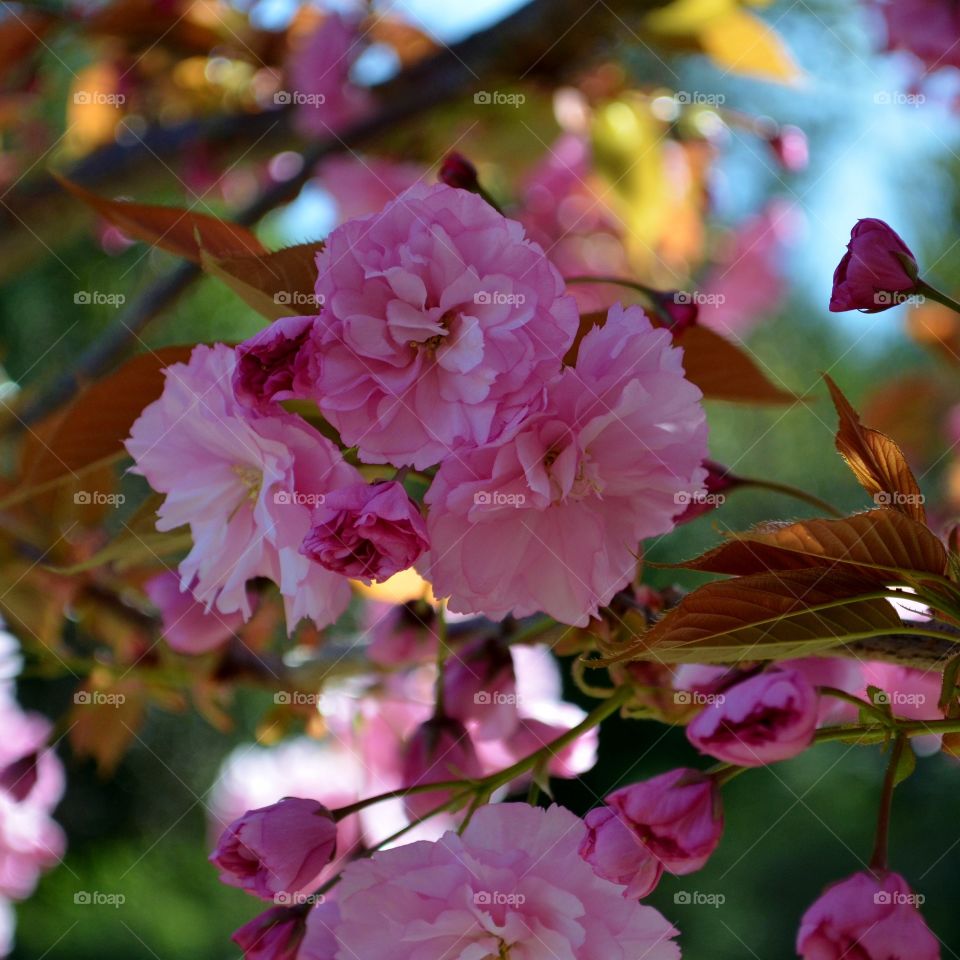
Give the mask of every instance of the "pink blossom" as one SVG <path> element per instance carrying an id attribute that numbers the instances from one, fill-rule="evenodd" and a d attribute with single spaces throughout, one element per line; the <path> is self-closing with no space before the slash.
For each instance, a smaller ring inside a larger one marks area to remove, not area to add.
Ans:
<path id="1" fill-rule="evenodd" d="M 376 156 L 338 155 L 329 158 L 322 163 L 317 171 L 318 182 L 332 196 L 337 208 L 337 224 L 356 218 L 375 214 L 407 189 L 426 177 L 427 169 L 419 164 L 400 162 Z"/>
<path id="2" fill-rule="evenodd" d="M 886 22 L 889 49 L 894 50 L 905 50 L 915 55 L 929 72 L 947 66 L 960 67 L 960 46 L 956 43 L 960 33 L 960 11 L 951 0 L 897 0 L 876 4 Z"/>
<path id="3" fill-rule="evenodd" d="M 868 662 L 862 665 L 862 684 L 860 689 L 855 691 L 862 697 L 890 710 L 894 716 L 912 720 L 943 720 L 945 715 L 939 706 L 943 675 L 934 671 L 925 671 L 881 662 Z M 942 735 L 931 733 L 911 738 L 911 747 L 920 755 L 928 755 L 937 752 L 941 747 Z"/>
<path id="4" fill-rule="evenodd" d="M 316 318 L 296 316 L 278 319 L 253 337 L 236 347 L 237 362 L 233 377 L 233 389 L 238 401 L 261 414 L 278 413 L 278 401 L 307 396 L 311 393 L 307 355 L 303 349 L 310 336 Z"/>
<path id="5" fill-rule="evenodd" d="M 364 767 L 360 757 L 347 744 L 333 738 L 321 742 L 306 737 L 284 741 L 272 747 L 249 745 L 235 749 L 225 761 L 210 792 L 209 806 L 211 838 L 214 842 L 234 822 L 242 818 L 247 811 L 276 804 L 286 797 L 308 798 L 330 809 L 348 805 L 368 794 Z M 336 845 L 337 859 L 322 873 L 324 882 L 336 873 L 340 859 L 354 852 L 361 840 L 360 816 L 351 816 L 338 821 Z"/>
<path id="6" fill-rule="evenodd" d="M 676 875 L 686 875 L 702 868 L 719 843 L 723 828 L 719 791 L 713 779 L 693 769 L 679 768 L 651 779 L 619 789 L 605 798 L 606 807 L 592 811 L 587 819 L 588 835 L 581 847 L 581 853 L 599 875 L 628 886 L 623 896 L 643 897 L 653 890 L 664 870 Z"/>
<path id="7" fill-rule="evenodd" d="M 562 957 L 566 960 L 673 960 L 681 955 L 672 939 L 677 933 L 655 909 L 623 899 L 621 887 L 597 877 L 576 852 L 584 834 L 583 822 L 559 806 L 544 811 L 522 803 L 480 807 L 461 836 L 449 831 L 439 841 L 408 844 L 348 865 L 337 891 L 340 920 L 335 931 L 343 956 L 405 960 L 444 956 L 477 957 Z"/>
<path id="8" fill-rule="evenodd" d="M 285 91 L 296 104 L 296 124 L 301 133 L 307 136 L 328 137 L 363 115 L 369 108 L 369 95 L 350 81 L 349 75 L 351 67 L 364 48 L 358 22 L 334 13 L 328 13 L 318 27 L 294 49 L 289 62 L 289 80 L 292 90 Z"/>
<path id="9" fill-rule="evenodd" d="M 426 497 L 431 548 L 422 565 L 437 594 L 449 597 L 454 612 L 481 612 L 494 619 L 544 612 L 565 623 L 583 626 L 633 578 L 643 538 L 668 532 L 706 475 L 700 465 L 706 453 L 706 426 L 698 389 L 683 377 L 681 350 L 672 346 L 669 332 L 653 329 L 640 307 L 612 307 L 605 325 L 589 332 L 580 345 L 576 368 L 567 368 L 548 388 L 545 411 L 530 417 L 511 440 L 462 453 L 443 462 Z"/>
<path id="10" fill-rule="evenodd" d="M 876 313 L 890 308 L 906 298 L 896 294 L 906 294 L 916 289 L 918 268 L 914 255 L 896 232 L 882 220 L 870 218 L 859 220 L 852 229 L 847 251 L 836 268 L 829 308 L 833 313 L 857 309 L 869 313 Z"/>
<path id="11" fill-rule="evenodd" d="M 744 766 L 759 766 L 790 758 L 805 750 L 811 743 L 817 723 L 819 707 L 818 696 L 812 684 L 801 672 L 791 669 L 773 668 L 728 687 L 690 722 L 686 729 L 688 740 L 703 753 L 723 761 Z"/>
<path id="12" fill-rule="evenodd" d="M 798 172 L 803 170 L 809 165 L 809 152 L 808 141 L 805 133 L 801 128 L 794 125 L 786 124 L 781 127 L 768 141 L 774 155 L 784 170 L 788 172 Z"/>
<path id="13" fill-rule="evenodd" d="M 403 764 L 403 786 L 410 787 L 444 781 L 478 778 L 481 774 L 480 764 L 469 733 L 463 723 L 448 717 L 436 716 L 419 725 L 405 746 Z M 420 818 L 452 798 L 456 791 L 446 790 L 411 794 L 404 799 L 410 818 Z"/>
<path id="14" fill-rule="evenodd" d="M 702 284 L 698 319 L 701 324 L 722 334 L 738 337 L 744 336 L 760 322 L 771 317 L 780 305 L 787 292 L 787 283 L 783 269 L 784 253 L 800 229 L 800 215 L 794 206 L 781 200 L 773 202 L 757 215 L 748 219 L 733 231 Z"/>
<path id="15" fill-rule="evenodd" d="M 372 662 L 385 667 L 395 667 L 428 662 L 436 659 L 438 638 L 435 609 L 424 601 L 413 601 L 403 604 L 389 604 L 371 601 L 364 606 L 363 621 L 368 640 L 367 655 Z"/>
<path id="16" fill-rule="evenodd" d="M 419 506 L 410 499 L 401 483 L 394 481 L 368 484 L 362 482 L 331 492 L 315 510 L 311 520 L 311 527 L 303 542 L 302 553 L 326 569 L 366 582 L 382 581 L 411 566 L 428 547 L 427 530 Z"/>
<path id="17" fill-rule="evenodd" d="M 327 807 L 308 799 L 288 797 L 270 806 L 248 811 L 226 829 L 210 859 L 219 869 L 222 882 L 245 890 L 264 899 L 273 899 L 279 894 L 288 895 L 309 894 L 319 886 L 322 871 L 333 860 L 336 848 L 337 826 Z"/>
<path id="18" fill-rule="evenodd" d="M 173 650 L 185 654 L 202 654 L 221 646 L 239 629 L 243 622 L 241 613 L 223 614 L 214 608 L 208 611 L 197 601 L 189 590 L 182 589 L 180 577 L 171 572 L 165 572 L 152 578 L 144 584 L 144 589 L 151 602 L 159 609 L 162 620 L 162 635 Z"/>
<path id="19" fill-rule="evenodd" d="M 520 225 L 503 217 L 476 195 L 440 184 L 430 187 L 414 185 L 373 217 L 349 221 L 332 232 L 318 262 L 320 273 L 315 291 L 324 303 L 323 322 L 317 326 L 318 379 L 315 385 L 321 409 L 349 445 L 356 445 L 364 461 L 422 468 L 439 462 L 454 448 L 486 443 L 510 429 L 538 402 L 544 383 L 555 374 L 579 322 L 573 299 L 564 296 L 563 281 L 538 246 L 525 239 Z"/>
<path id="20" fill-rule="evenodd" d="M 518 724 L 516 677 L 510 648 L 497 638 L 480 637 L 449 653 L 444 666 L 444 705 L 449 715 L 464 722 L 475 721 L 474 736 L 481 740 L 500 739 L 512 733 Z"/>
<path id="21" fill-rule="evenodd" d="M 126 447 L 136 462 L 135 472 L 143 474 L 154 489 L 167 495 L 158 512 L 157 529 L 167 531 L 189 524 L 194 545 L 179 567 L 182 588 L 191 589 L 197 601 L 224 614 L 252 614 L 246 583 L 257 576 L 276 581 L 285 600 L 288 630 L 306 615 L 320 627 L 333 621 L 346 608 L 351 594 L 347 580 L 303 558 L 298 549 L 310 525 L 311 506 L 332 490 L 359 481 L 359 473 L 345 462 L 333 444 L 299 418 L 285 414 L 267 417 L 254 416 L 236 401 L 230 385 L 236 365 L 234 351 L 223 345 L 195 347 L 188 364 L 177 363 L 165 369 L 166 383 L 161 397 L 147 407 L 133 426 Z"/>
<path id="22" fill-rule="evenodd" d="M 917 899 L 904 879 L 896 873 L 884 872 L 878 875 L 861 872 L 829 887 L 803 916 L 797 938 L 796 951 L 806 960 L 939 960 L 941 954 L 938 940 L 930 930 L 917 908 Z"/>
<path id="23" fill-rule="evenodd" d="M 339 919 L 339 910 L 335 902 L 328 898 L 313 907 L 306 916 L 304 936 L 297 955 L 297 960 L 335 960 L 337 949 L 335 929 Z"/>
<path id="24" fill-rule="evenodd" d="M 591 866 L 597 875 L 624 887 L 623 896 L 629 899 L 642 899 L 651 893 L 658 884 L 663 872 L 663 864 L 639 838 L 637 834 L 618 812 L 611 807 L 603 806 L 589 811 L 585 818 L 588 832 L 580 848 L 581 855 Z"/>
<path id="25" fill-rule="evenodd" d="M 305 912 L 302 907 L 274 906 L 265 911 L 234 932 L 232 939 L 243 951 L 244 960 L 297 960 L 300 947 L 305 935 Z"/>

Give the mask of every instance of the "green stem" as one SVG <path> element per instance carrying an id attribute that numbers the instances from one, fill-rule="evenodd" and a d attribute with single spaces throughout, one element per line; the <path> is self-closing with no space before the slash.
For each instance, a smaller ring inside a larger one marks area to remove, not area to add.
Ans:
<path id="1" fill-rule="evenodd" d="M 747 486 L 782 494 L 805 503 L 836 518 L 841 518 L 845 515 L 826 501 L 801 489 L 788 484 L 752 478 L 740 478 L 739 486 Z"/>
<path id="2" fill-rule="evenodd" d="M 852 704 L 860 710 L 866 711 L 878 718 L 879 722 L 889 727 L 895 726 L 895 721 L 877 705 L 847 692 L 841 689 L 828 686 L 817 687 L 820 693 Z"/>
<path id="3" fill-rule="evenodd" d="M 923 280 L 918 278 L 915 290 L 927 298 L 939 303 L 960 314 L 960 303 L 935 288 Z"/>
<path id="4" fill-rule="evenodd" d="M 888 845 L 893 793 L 897 782 L 897 773 L 902 755 L 908 739 L 902 734 L 895 739 L 884 779 L 878 816 L 875 844 L 870 863 L 871 868 L 876 871 L 886 870 L 888 866 Z"/>
<path id="5" fill-rule="evenodd" d="M 444 669 L 446 660 L 449 653 L 446 615 L 446 600 L 442 600 L 438 605 L 436 614 L 437 622 L 438 645 L 436 662 L 437 674 L 435 685 L 435 715 L 439 717 L 444 715 Z"/>

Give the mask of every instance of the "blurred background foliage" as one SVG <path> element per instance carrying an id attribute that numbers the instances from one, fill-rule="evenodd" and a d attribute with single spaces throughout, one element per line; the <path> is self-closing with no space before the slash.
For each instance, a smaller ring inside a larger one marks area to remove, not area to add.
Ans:
<path id="1" fill-rule="evenodd" d="M 712 38 L 714 58 L 703 57 L 703 41 L 668 25 L 641 35 L 624 27 L 612 58 L 582 81 L 589 88 L 699 91 L 723 96 L 726 109 L 802 127 L 809 141 L 810 166 L 785 174 L 755 135 L 730 123 L 712 142 L 717 151 L 703 186 L 709 206 L 702 240 L 709 244 L 780 196 L 793 202 L 799 223 L 783 260 L 789 287 L 781 302 L 744 336 L 774 381 L 810 398 L 789 410 L 710 403 L 711 456 L 744 474 L 794 484 L 848 511 L 864 507 L 863 496 L 832 448 L 833 417 L 818 378 L 827 369 L 872 424 L 890 431 L 913 455 L 924 488 L 944 522 L 954 514 L 948 422 L 956 373 L 922 345 L 908 306 L 873 316 L 828 314 L 830 275 L 856 217 L 883 216 L 899 229 L 942 288 L 957 292 L 960 160 L 950 78 L 938 78 L 922 104 L 891 104 L 884 94 L 911 89 L 911 64 L 879 50 L 883 38 L 870 9 L 838 0 L 812 0 L 807 4 L 773 3 L 758 13 L 782 37 L 802 75 L 789 86 L 751 77 L 722 63 L 727 40 Z M 205 858 L 208 845 L 205 798 L 222 760 L 235 745 L 255 739 L 260 718 L 273 704 L 268 691 L 240 690 L 231 711 L 235 728 L 219 731 L 191 710 L 171 714 L 151 707 L 116 770 L 107 777 L 60 745 L 68 770 L 68 791 L 56 814 L 70 836 L 67 858 L 18 909 L 17 960 L 134 960 L 236 957 L 229 933 L 251 916 L 251 902 L 243 893 L 220 885 Z M 854 871 L 870 843 L 883 761 L 879 751 L 833 744 L 739 778 L 726 788 L 727 834 L 706 870 L 690 878 L 667 878 L 650 900 L 683 930 L 684 956 L 695 959 L 787 958 L 800 913 L 826 883 Z M 46 255 L 14 260 L 0 289 L 0 349 L 9 380 L 29 385 L 60 369 L 117 320 L 114 307 L 73 305 L 77 289 L 117 292 L 129 298 L 176 262 L 170 254 L 92 236 L 83 208 L 60 197 L 46 225 L 61 235 Z M 368 145 L 372 154 L 433 165 L 459 131 L 457 149 L 476 160 L 493 193 L 506 197 L 559 133 L 548 91 L 520 85 L 530 96 L 519 112 L 478 115 L 468 100 L 440 106 L 413 127 L 397 129 Z M 956 842 L 949 814 L 957 776 L 956 762 L 935 755 L 898 792 L 892 846 L 894 863 L 928 899 L 923 912 L 952 957 L 960 947 Z M 697 759 L 679 731 L 649 723 L 613 720 L 604 727 L 599 765 L 582 782 L 558 782 L 556 799 L 583 814 L 626 768 L 631 781 Z M 222 285 L 203 278 L 142 335 L 149 347 L 200 340 L 242 339 L 263 322 Z M 17 122 L 62 128 L 73 72 L 104 69 L 113 61 L 99 41 L 84 32 L 57 35 L 41 53 L 35 79 L 46 92 Z M 678 560 L 716 541 L 719 530 L 811 514 L 810 510 L 771 492 L 748 490 L 649 549 L 651 560 Z M 149 68 L 170 75 L 170 88 L 157 94 L 179 120 L 243 103 L 240 94 L 196 78 L 188 38 L 182 50 L 162 43 Z M 256 231 L 269 248 L 322 237 L 335 221 L 335 205 L 321 177 L 310 182 L 299 199 L 272 212 Z M 507 3 L 445 4 L 424 0 L 395 6 L 440 46 L 506 14 Z M 136 180 L 120 178 L 100 190 L 154 202 L 185 203 L 181 174 L 158 165 Z M 19 683 L 22 702 L 55 718 L 69 709 L 75 681 L 27 677 Z M 108 138 L 91 118 L 72 141 L 28 162 L 65 166 Z M 254 189 L 240 172 L 231 187 L 206 194 L 203 206 L 229 216 Z M 662 187 L 648 169 L 646 181 L 629 186 L 628 208 L 641 228 Z M 74 905 L 76 889 L 124 893 L 122 907 Z M 293 2 L 256 5 L 265 32 L 289 21 Z M 720 907 L 675 905 L 675 891 L 724 894 Z M 700 245 L 696 230 L 669 209 L 685 252 Z M 659 569 L 647 571 L 650 583 L 695 582 Z M 623 131 L 615 129 L 608 144 L 615 162 Z M 630 151 L 651 149 L 642 130 Z M 21 155 L 10 190 L 29 164 Z M 19 240 L 21 230 L 0 243 L 0 252 Z M 578 30 L 589 40 L 590 14 Z M 789 62 L 774 68 L 790 79 Z M 571 685 L 569 698 L 588 703 Z"/>

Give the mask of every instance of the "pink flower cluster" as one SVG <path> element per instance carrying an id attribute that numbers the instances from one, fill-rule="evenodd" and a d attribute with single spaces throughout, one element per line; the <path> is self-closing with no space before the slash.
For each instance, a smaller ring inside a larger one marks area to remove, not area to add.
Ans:
<path id="1" fill-rule="evenodd" d="M 51 816 L 64 791 L 64 775 L 62 766 L 54 751 L 47 746 L 52 726 L 42 715 L 23 711 L 16 700 L 14 680 L 20 669 L 19 646 L 16 640 L 0 626 L 0 729 L 4 730 L 0 744 L 0 956 L 4 956 L 11 950 L 14 924 L 11 902 L 30 897 L 41 874 L 57 864 L 65 853 L 66 841 L 63 832 Z"/>
<path id="2" fill-rule="evenodd" d="M 578 312 L 556 269 L 518 223 L 507 219 L 476 194 L 448 186 L 415 184 L 374 215 L 349 220 L 332 232 L 317 262 L 316 302 L 322 305 L 319 316 L 282 318 L 238 348 L 197 346 L 188 362 L 167 368 L 165 390 L 133 426 L 127 446 L 136 468 L 166 498 L 159 512 L 158 530 L 189 525 L 194 546 L 179 568 L 180 586 L 229 628 L 252 613 L 247 584 L 256 577 L 273 580 L 284 598 L 289 630 L 305 616 L 321 627 L 336 620 L 350 599 L 349 579 L 380 582 L 416 563 L 455 612 L 481 612 L 495 619 L 541 611 L 581 627 L 633 579 L 642 539 L 668 532 L 705 477 L 706 427 L 699 390 L 683 377 L 682 354 L 666 331 L 654 329 L 639 307 L 612 307 L 605 323 L 582 339 L 574 367 L 562 365 L 578 327 Z M 427 519 L 399 480 L 369 483 L 332 440 L 282 405 L 290 400 L 311 400 L 362 462 L 425 471 L 440 466 L 426 495 Z M 173 646 L 198 652 L 216 644 L 214 623 L 201 641 L 187 642 L 174 629 L 189 610 L 174 611 L 168 587 L 154 599 L 171 621 L 165 628 Z"/>

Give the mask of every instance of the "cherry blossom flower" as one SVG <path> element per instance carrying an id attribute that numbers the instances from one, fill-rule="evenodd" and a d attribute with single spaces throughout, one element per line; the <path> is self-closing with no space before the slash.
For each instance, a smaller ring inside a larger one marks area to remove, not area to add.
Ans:
<path id="1" fill-rule="evenodd" d="M 439 841 L 407 844 L 348 865 L 338 886 L 337 899 L 340 919 L 334 931 L 343 955 L 401 960 L 452 955 L 483 957 L 547 955 L 585 960 L 673 960 L 681 955 L 672 938 L 678 933 L 655 909 L 622 898 L 622 887 L 596 876 L 577 852 L 586 828 L 573 814 L 555 805 L 546 811 L 522 803 L 480 807 L 461 836 L 449 831 Z"/>
<path id="2" fill-rule="evenodd" d="M 244 622 L 241 613 L 222 614 L 216 609 L 207 610 L 197 601 L 189 590 L 182 589 L 180 578 L 175 573 L 165 572 L 152 578 L 144 584 L 144 589 L 151 602 L 159 609 L 162 620 L 162 635 L 172 649 L 179 653 L 195 655 L 205 653 L 223 645 Z"/>
<path id="3" fill-rule="evenodd" d="M 347 580 L 311 562 L 298 551 L 310 525 L 311 509 L 330 491 L 360 481 L 360 473 L 344 462 L 336 446 L 294 415 L 256 416 L 237 402 L 230 387 L 236 364 L 234 351 L 223 345 L 195 347 L 188 363 L 168 366 L 162 396 L 147 407 L 133 426 L 126 447 L 136 462 L 135 472 L 143 474 L 154 489 L 167 495 L 158 511 L 157 530 L 167 531 L 189 524 L 194 546 L 180 565 L 181 587 L 192 591 L 197 601 L 224 614 L 252 615 L 247 582 L 256 576 L 274 579 L 285 599 L 288 630 L 306 616 L 322 627 L 336 619 L 349 603 L 350 591 Z"/>
<path id="4" fill-rule="evenodd" d="M 706 426 L 698 389 L 684 378 L 681 351 L 672 346 L 669 332 L 654 329 L 640 308 L 614 306 L 604 326 L 590 331 L 580 345 L 576 367 L 566 369 L 548 388 L 546 409 L 528 419 L 513 438 L 445 459 L 426 497 L 431 550 L 421 564 L 437 595 L 450 597 L 450 609 L 456 612 L 481 612 L 495 619 L 544 611 L 562 622 L 582 626 L 634 577 L 641 539 L 668 532 L 700 486 L 706 472 L 700 467 L 706 453 Z"/>
<path id="5" fill-rule="evenodd" d="M 545 382 L 556 373 L 577 327 L 577 311 L 572 299 L 564 295 L 562 279 L 538 246 L 525 239 L 521 225 L 505 218 L 476 195 L 440 184 L 428 188 L 418 183 L 374 216 L 349 221 L 332 232 L 319 259 L 318 298 L 323 304 L 323 322 L 316 326 L 317 378 L 314 386 L 322 411 L 349 445 L 356 445 L 364 461 L 422 468 L 437 463 L 454 448 L 485 443 L 511 429 L 539 400 Z"/>

